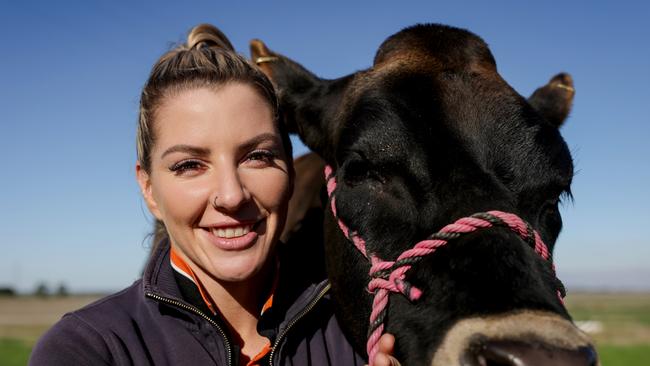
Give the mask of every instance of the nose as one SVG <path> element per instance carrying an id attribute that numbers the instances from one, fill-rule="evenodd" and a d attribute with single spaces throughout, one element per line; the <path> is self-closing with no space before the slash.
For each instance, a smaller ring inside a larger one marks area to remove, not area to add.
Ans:
<path id="1" fill-rule="evenodd" d="M 211 197 L 210 203 L 216 210 L 229 212 L 233 212 L 240 208 L 242 204 L 248 201 L 251 197 L 249 192 L 237 171 L 236 167 L 231 169 L 221 169 L 216 175 L 216 181 L 214 193 Z"/>
<path id="2" fill-rule="evenodd" d="M 565 349 L 539 342 L 533 343 L 526 343 L 519 341 L 495 340 L 481 340 L 472 344 L 463 359 L 462 365 L 467 366 L 538 366 L 544 365 L 567 366 L 597 366 L 597 357 L 594 348 L 590 346 L 583 346 L 572 349 Z"/>
<path id="3" fill-rule="evenodd" d="M 458 365 L 467 366 L 538 366 L 545 365 L 564 366 L 568 365 L 583 366 L 596 366 L 600 364 L 595 350 L 588 336 L 575 326 L 571 321 L 556 314 L 545 311 L 524 310 L 510 313 L 479 316 L 462 319 L 453 325 L 446 333 L 442 343 L 436 347 L 431 365 L 436 366 Z"/>

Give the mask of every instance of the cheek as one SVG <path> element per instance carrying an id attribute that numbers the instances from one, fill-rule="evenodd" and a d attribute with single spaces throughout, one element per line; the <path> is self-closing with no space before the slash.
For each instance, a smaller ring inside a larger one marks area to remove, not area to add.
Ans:
<path id="1" fill-rule="evenodd" d="M 194 220 L 202 214 L 206 204 L 209 194 L 209 189 L 198 181 L 178 181 L 161 179 L 157 182 L 158 184 L 152 187 L 152 193 L 158 205 L 163 221 L 168 225 L 173 224 L 174 221 L 190 221 Z"/>
<path id="2" fill-rule="evenodd" d="M 286 214 L 286 209 L 290 195 L 290 183 L 288 174 L 280 170 L 270 169 L 259 174 L 248 174 L 245 178 L 247 183 L 246 185 L 250 192 L 261 205 L 268 211 L 281 211 L 280 214 Z"/>

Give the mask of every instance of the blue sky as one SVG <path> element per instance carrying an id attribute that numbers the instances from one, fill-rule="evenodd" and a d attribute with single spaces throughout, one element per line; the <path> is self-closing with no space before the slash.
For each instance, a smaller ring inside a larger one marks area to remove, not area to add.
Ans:
<path id="1" fill-rule="evenodd" d="M 531 4 L 520 1 L 465 2 L 411 1 L 244 2 L 190 1 L 23 1 L 3 2 L 0 6 L 0 148 L 3 164 L 0 174 L 0 283 L 30 292 L 40 280 L 53 287 L 63 282 L 74 291 L 120 289 L 137 278 L 147 254 L 146 236 L 152 224 L 134 181 L 135 131 L 139 92 L 155 59 L 182 40 L 192 26 L 205 21 L 217 25 L 227 34 L 240 53 L 248 54 L 248 40 L 261 37 L 272 49 L 292 57 L 323 78 L 338 77 L 369 66 L 376 48 L 386 37 L 409 25 L 421 22 L 443 23 L 472 30 L 489 44 L 503 77 L 525 97 L 559 71 L 572 73 L 577 91 L 573 111 L 562 131 L 573 153 L 577 169 L 573 187 L 575 202 L 563 206 L 564 227 L 555 255 L 560 277 L 570 289 L 650 289 L 650 193 L 650 49 L 649 2 L 548 1 Z"/>

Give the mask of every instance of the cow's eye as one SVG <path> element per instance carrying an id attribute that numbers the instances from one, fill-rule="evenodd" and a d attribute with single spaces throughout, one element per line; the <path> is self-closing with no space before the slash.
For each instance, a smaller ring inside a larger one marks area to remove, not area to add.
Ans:
<path id="1" fill-rule="evenodd" d="M 561 229 L 562 223 L 559 208 L 560 199 L 559 198 L 552 199 L 546 202 L 542 207 L 540 213 L 540 222 L 556 237 Z"/>
<path id="2" fill-rule="evenodd" d="M 368 178 L 368 164 L 363 161 L 357 160 L 353 160 L 355 161 L 350 161 L 346 164 L 344 172 L 344 179 L 347 184 L 353 185 L 358 184 L 364 180 Z"/>
<path id="3" fill-rule="evenodd" d="M 346 184 L 351 185 L 357 185 L 370 180 L 373 181 L 383 182 L 384 180 L 382 176 L 377 172 L 367 160 L 363 159 L 355 159 L 347 162 L 344 166 L 344 173 L 343 177 Z"/>
<path id="4" fill-rule="evenodd" d="M 544 204 L 542 208 L 542 212 L 545 214 L 555 214 L 560 211 L 559 210 L 559 206 L 560 200 L 559 198 L 556 198 L 549 200 Z"/>

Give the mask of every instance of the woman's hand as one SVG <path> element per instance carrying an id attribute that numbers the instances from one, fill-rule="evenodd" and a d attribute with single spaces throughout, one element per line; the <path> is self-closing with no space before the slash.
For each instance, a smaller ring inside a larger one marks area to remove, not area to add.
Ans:
<path id="1" fill-rule="evenodd" d="M 395 337 L 391 334 L 385 334 L 380 337 L 379 343 L 379 351 L 376 355 L 374 365 L 377 366 L 400 366 L 400 362 L 392 356 L 394 351 Z"/>

